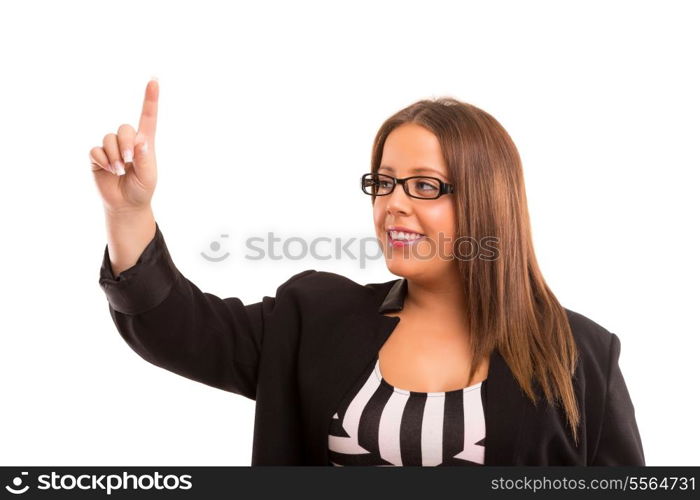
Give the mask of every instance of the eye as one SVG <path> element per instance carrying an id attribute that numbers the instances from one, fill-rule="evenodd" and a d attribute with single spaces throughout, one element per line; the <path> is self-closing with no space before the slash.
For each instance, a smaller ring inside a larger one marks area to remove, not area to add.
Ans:
<path id="1" fill-rule="evenodd" d="M 419 181 L 417 184 L 418 189 L 422 191 L 434 191 L 439 189 L 439 185 L 438 187 L 434 182 L 426 181 Z"/>

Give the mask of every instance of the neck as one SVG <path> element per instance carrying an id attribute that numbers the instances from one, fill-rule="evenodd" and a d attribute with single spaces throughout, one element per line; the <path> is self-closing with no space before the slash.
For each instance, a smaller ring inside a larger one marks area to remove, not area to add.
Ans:
<path id="1" fill-rule="evenodd" d="M 446 319 L 459 318 L 466 321 L 466 300 L 460 275 L 456 272 L 451 272 L 446 276 L 428 281 L 419 279 L 408 279 L 408 290 L 404 307 L 428 317 L 442 317 Z"/>

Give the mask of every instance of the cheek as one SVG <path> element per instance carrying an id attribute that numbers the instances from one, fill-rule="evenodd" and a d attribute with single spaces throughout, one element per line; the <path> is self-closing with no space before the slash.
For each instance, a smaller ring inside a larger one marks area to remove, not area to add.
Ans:
<path id="1" fill-rule="evenodd" d="M 453 238 L 456 230 L 456 223 L 453 210 L 449 204 L 445 206 L 431 206 L 425 207 L 425 210 L 421 211 L 421 221 L 424 229 L 436 238 L 441 234 L 445 237 Z"/>
<path id="2" fill-rule="evenodd" d="M 379 201 L 375 201 L 373 208 L 373 218 L 376 231 L 378 234 L 383 231 L 384 219 L 384 214 L 385 212 L 382 206 L 383 203 Z"/>
<path id="3" fill-rule="evenodd" d="M 427 207 L 422 213 L 422 226 L 430 236 L 433 241 L 433 247 L 441 253 L 439 255 L 448 256 L 453 254 L 454 242 L 456 235 L 456 220 L 451 204 L 446 204 Z"/>

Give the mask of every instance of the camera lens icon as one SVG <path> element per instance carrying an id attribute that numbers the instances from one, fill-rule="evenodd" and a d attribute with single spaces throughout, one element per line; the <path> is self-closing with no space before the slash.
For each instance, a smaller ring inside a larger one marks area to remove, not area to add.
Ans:
<path id="1" fill-rule="evenodd" d="M 7 485 L 5 487 L 8 492 L 15 494 L 23 494 L 29 489 L 29 485 L 21 486 L 23 482 L 23 478 L 21 476 L 27 476 L 29 472 L 21 472 L 21 475 L 14 478 L 13 477 L 12 484 L 14 487 Z"/>

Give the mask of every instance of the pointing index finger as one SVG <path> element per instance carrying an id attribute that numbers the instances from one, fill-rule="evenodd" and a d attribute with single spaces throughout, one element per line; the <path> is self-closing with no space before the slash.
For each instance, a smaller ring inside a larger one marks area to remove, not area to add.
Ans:
<path id="1" fill-rule="evenodd" d="M 152 78 L 148 83 L 146 87 L 142 111 L 139 123 L 138 132 L 148 137 L 152 142 L 155 136 L 157 116 L 159 90 L 158 81 Z"/>

